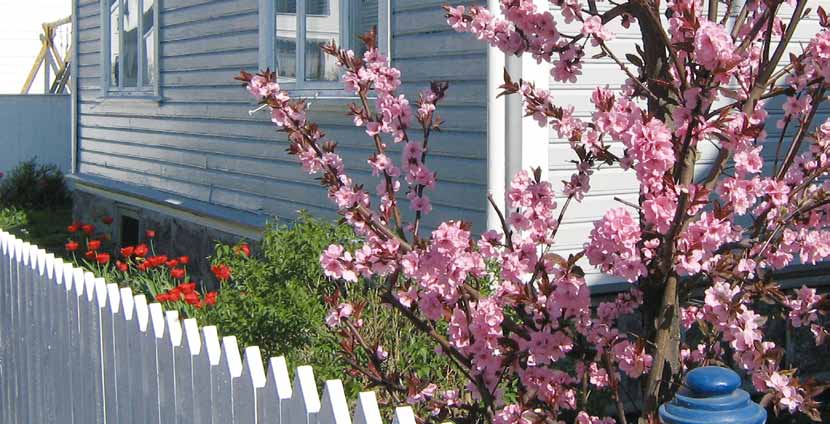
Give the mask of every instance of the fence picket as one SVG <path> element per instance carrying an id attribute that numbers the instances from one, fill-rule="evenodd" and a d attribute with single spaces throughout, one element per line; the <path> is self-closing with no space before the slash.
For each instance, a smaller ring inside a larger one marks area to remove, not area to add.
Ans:
<path id="1" fill-rule="evenodd" d="M 177 311 L 166 311 L 165 316 L 165 333 L 163 338 L 159 340 L 158 349 L 160 416 L 160 422 L 174 424 L 177 422 L 176 406 L 177 402 L 176 383 L 176 350 L 181 348 L 182 330 Z"/>
<path id="2" fill-rule="evenodd" d="M 133 352 L 135 345 L 131 348 L 131 333 L 133 333 L 134 299 L 132 291 L 128 286 L 124 288 L 118 288 L 119 313 L 115 315 L 113 326 L 114 335 L 113 340 L 114 344 L 116 381 L 115 387 L 116 409 L 117 422 L 127 424 L 134 421 L 134 412 L 131 404 L 138 396 L 132 392 L 135 384 Z"/>
<path id="3" fill-rule="evenodd" d="M 47 369 L 44 360 L 44 342 L 46 338 L 45 332 L 49 328 L 45 324 L 44 302 L 46 297 L 44 292 L 45 284 L 45 261 L 46 251 L 37 246 L 33 245 L 30 251 L 31 255 L 30 262 L 32 277 L 32 291 L 33 295 L 32 304 L 32 322 L 31 331 L 32 355 L 33 363 L 41 365 L 34 366 L 31 380 L 33 392 L 32 401 L 32 412 L 33 422 L 46 423 L 46 412 L 50 405 L 46 404 L 45 399 L 46 384 L 44 384 L 44 370 Z"/>
<path id="4" fill-rule="evenodd" d="M 102 311 L 101 316 L 102 349 L 102 369 L 109 372 L 103 372 L 103 388 L 105 411 L 105 418 L 107 423 L 121 422 L 118 417 L 118 410 L 117 387 L 119 375 L 119 371 L 116 360 L 116 328 L 117 316 L 120 312 L 120 308 L 121 304 L 119 290 L 117 284 L 112 283 L 105 285 L 107 297 L 105 307 Z"/>
<path id="5" fill-rule="evenodd" d="M 0 358 L 0 384 L 4 387 L 11 387 L 11 377 L 12 369 L 11 365 L 13 358 L 11 347 L 12 342 L 10 328 L 12 323 L 11 308 L 12 295 L 11 290 L 11 253 L 9 247 L 12 238 L 10 234 L 4 231 L 0 233 L 0 278 L 3 284 L 0 288 L 2 311 L 0 317 L 0 328 L 2 328 L 2 336 L 0 336 L 0 353 L 2 353 L 2 358 Z M 0 397 L 2 400 L 2 405 L 0 408 L 0 418 L 5 422 L 10 422 L 11 418 L 11 413 L 10 409 L 14 406 L 11 400 L 11 390 L 4 390 Z"/>
<path id="6" fill-rule="evenodd" d="M 316 423 L 316 417 L 320 409 L 320 402 L 313 373 L 313 369 L 309 366 L 301 366 L 296 369 L 295 374 L 292 392 L 292 396 L 287 405 L 287 423 L 301 423 L 312 424 Z"/>
<path id="7" fill-rule="evenodd" d="M 70 348 L 70 314 L 74 312 L 70 306 L 70 297 L 72 293 L 72 265 L 56 259 L 55 272 L 59 286 L 57 290 L 56 318 L 58 330 L 56 341 L 57 372 L 56 376 L 58 381 L 55 388 L 56 392 L 56 400 L 57 416 L 62 418 L 67 424 L 74 424 L 76 421 L 72 411 L 70 391 L 73 387 L 72 382 L 71 367 L 75 365 L 71 363 Z"/>
<path id="8" fill-rule="evenodd" d="M 408 406 L 404 407 L 396 407 L 394 417 L 392 424 L 416 424 L 415 416 L 413 411 L 411 407 Z"/>
<path id="9" fill-rule="evenodd" d="M 355 424 L 382 424 L 382 420 L 375 393 L 373 392 L 359 392 L 353 422 Z"/>
<path id="10" fill-rule="evenodd" d="M 42 273 L 42 292 L 44 296 L 42 301 L 43 309 L 41 323 L 43 325 L 41 350 L 42 350 L 44 369 L 41 382 L 43 388 L 42 407 L 44 408 L 43 415 L 44 422 L 51 424 L 57 422 L 57 395 L 55 391 L 57 380 L 58 367 L 56 355 L 57 327 L 56 315 L 57 311 L 57 291 L 60 287 L 56 283 L 54 268 L 55 254 L 45 254 Z"/>
<path id="11" fill-rule="evenodd" d="M 9 290 L 7 268 L 8 270 L 8 260 L 7 245 L 8 233 L 0 229 L 0 387 L 8 387 L 8 365 L 9 357 L 8 344 L 9 344 L 7 327 L 9 320 L 7 303 L 9 299 L 8 288 Z M 11 405 L 7 397 L 9 390 L 4 390 L 0 395 L 0 419 L 7 423 L 8 415 L 8 410 Z"/>
<path id="12" fill-rule="evenodd" d="M 191 318 L 187 318 L 182 322 L 183 332 L 183 339 L 182 348 L 177 351 L 176 363 L 178 368 L 176 372 L 177 379 L 177 389 L 181 388 L 177 397 L 177 414 L 179 414 L 179 423 L 191 423 L 198 424 L 204 422 L 197 419 L 196 414 L 196 406 L 201 404 L 196 398 L 196 392 L 200 389 L 194 384 L 196 368 L 196 358 L 199 354 L 201 350 L 201 340 L 197 323 L 195 319 Z"/>
<path id="13" fill-rule="evenodd" d="M 351 424 L 350 415 L 341 380 L 329 380 L 325 382 L 320 411 L 318 415 L 318 424 Z"/>
<path id="14" fill-rule="evenodd" d="M 11 366 L 12 358 L 10 330 L 11 322 L 11 276 L 10 272 L 11 266 L 11 254 L 9 248 L 11 237 L 9 233 L 2 231 L 0 234 L 0 278 L 3 284 L 0 288 L 2 311 L 0 314 L 0 326 L 2 333 L 0 337 L 0 353 L 2 353 L 2 358 L 0 358 L 0 384 L 4 387 L 10 387 L 12 370 Z M 11 418 L 10 413 L 10 409 L 13 405 L 10 398 L 11 394 L 11 390 L 4 390 L 0 397 L 2 400 L 2 407 L 0 407 L 0 418 L 5 422 L 10 422 Z"/>
<path id="15" fill-rule="evenodd" d="M 265 385 L 266 378 L 262 362 L 262 358 L 259 347 L 255 346 L 250 346 L 245 349 L 242 364 L 241 376 L 233 380 L 233 386 L 234 424 L 256 424 L 262 416 L 262 389 Z"/>
<path id="16" fill-rule="evenodd" d="M 154 360 L 155 382 L 154 390 L 157 402 L 155 406 L 150 405 L 156 410 L 157 422 L 165 424 L 170 421 L 162 416 L 161 406 L 164 395 L 161 385 L 164 377 L 160 375 L 165 371 L 162 367 L 162 362 L 160 353 L 161 345 L 163 345 L 163 338 L 165 330 L 164 314 L 160 303 L 153 303 L 149 305 L 149 320 L 152 328 Z"/>
<path id="17" fill-rule="evenodd" d="M 11 311 L 12 319 L 10 335 L 10 341 L 13 360 L 10 364 L 10 372 L 12 393 L 10 413 L 10 418 L 15 422 L 19 421 L 21 402 L 20 384 L 22 367 L 20 362 L 22 361 L 19 334 L 22 323 L 21 310 L 20 306 L 21 302 L 20 282 L 21 256 L 23 241 L 19 239 L 14 239 L 11 249 L 10 278 L 12 299 L 11 300 Z"/>
<path id="18" fill-rule="evenodd" d="M 287 417 L 284 411 L 286 410 L 292 396 L 291 381 L 288 372 L 286 362 L 284 356 L 270 358 L 266 379 L 266 383 L 262 390 L 263 408 L 263 423 L 270 423 L 279 424 L 287 422 Z"/>
<path id="19" fill-rule="evenodd" d="M 130 346 L 137 345 L 135 349 L 137 360 L 134 364 L 138 378 L 135 388 L 139 394 L 134 406 L 134 420 L 135 424 L 144 423 L 156 424 L 159 422 L 157 402 L 158 396 L 156 350 L 156 340 L 155 333 L 150 324 L 150 314 L 145 295 L 139 294 L 134 297 L 134 304 L 136 321 L 133 327 L 138 330 L 131 338 Z"/>
<path id="20" fill-rule="evenodd" d="M 25 241 L 21 250 L 21 259 L 23 260 L 18 262 L 19 273 L 18 277 L 20 289 L 22 296 L 20 300 L 21 304 L 21 325 L 19 333 L 19 338 L 20 348 L 22 353 L 20 357 L 22 369 L 19 386 L 24 390 L 21 394 L 20 409 L 20 419 L 25 422 L 32 422 L 33 417 L 31 413 L 33 405 L 31 398 L 33 394 L 29 388 L 32 387 L 32 346 L 30 338 L 30 327 L 32 323 L 32 283 L 31 285 L 32 274 L 29 269 L 31 244 Z"/>
<path id="21" fill-rule="evenodd" d="M 212 421 L 214 424 L 225 423 L 231 423 L 233 418 L 232 407 L 232 401 L 231 372 L 228 363 L 226 348 L 231 343 L 229 339 L 223 339 L 219 352 L 217 364 L 211 367 L 211 394 L 212 400 L 211 407 Z M 211 361 L 212 366 L 214 361 Z"/>
<path id="22" fill-rule="evenodd" d="M 96 278 L 92 273 L 85 273 L 85 280 L 87 295 L 87 304 L 90 309 L 90 318 L 91 330 L 89 334 L 92 340 L 89 359 L 94 370 L 93 383 L 94 394 L 92 405 L 95 423 L 106 423 L 106 407 L 104 389 L 104 380 L 105 374 L 103 352 L 106 342 L 111 342 L 111 335 L 105 339 L 102 327 L 102 323 L 107 305 L 108 292 L 106 283 L 103 278 Z M 88 276 L 92 276 L 92 285 L 90 288 Z"/>
<path id="23" fill-rule="evenodd" d="M 228 335 L 220 341 L 215 326 L 200 328 L 194 318 L 181 320 L 177 311 L 164 311 L 160 303 L 148 304 L 145 295 L 134 295 L 130 288 L 120 288 L 0 229 L 0 422 L 12 424 L 44 423 L 93 424 L 289 424 L 381 424 L 382 420 L 374 392 L 360 393 L 352 416 L 340 379 L 326 381 L 320 398 L 311 366 L 297 367 L 291 380 L 285 357 L 269 358 L 266 374 L 260 349 L 255 346 L 246 347 L 242 356 L 236 338 Z M 395 424 L 415 424 L 414 412 L 408 407 L 395 410 Z"/>
<path id="24" fill-rule="evenodd" d="M 226 393 L 228 397 L 230 408 L 226 411 L 230 412 L 229 416 L 230 420 L 226 422 L 236 422 L 234 419 L 234 381 L 240 378 L 242 373 L 242 364 L 237 341 L 235 336 L 225 336 L 222 340 L 222 356 L 220 360 L 220 367 L 223 371 L 223 378 L 227 378 L 227 388 L 229 389 Z"/>
<path id="25" fill-rule="evenodd" d="M 205 331 L 210 331 L 208 326 L 200 331 L 195 321 L 185 320 L 185 335 L 188 341 L 188 345 L 192 354 L 193 384 L 194 391 L 193 396 L 194 407 L 193 416 L 195 423 L 199 423 L 212 424 L 212 417 L 210 405 L 212 404 L 211 395 L 211 360 L 208 352 L 207 341 L 207 337 L 202 334 Z M 218 345 L 218 338 L 214 337 Z M 215 332 L 215 327 L 210 327 Z"/>

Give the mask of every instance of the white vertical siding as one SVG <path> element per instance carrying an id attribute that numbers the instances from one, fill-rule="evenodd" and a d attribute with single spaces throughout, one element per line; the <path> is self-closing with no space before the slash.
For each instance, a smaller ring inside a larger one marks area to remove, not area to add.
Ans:
<path id="1" fill-rule="evenodd" d="M 625 171 L 618 167 L 614 167 L 595 172 L 591 179 L 591 190 L 581 204 L 575 204 L 570 207 L 558 236 L 558 246 L 564 253 L 581 249 L 593 227 L 593 221 L 601 217 L 611 208 L 628 207 L 613 199 L 618 197 L 632 203 L 637 203 L 639 188 L 633 171 Z M 589 59 L 592 55 L 599 52 L 598 48 L 588 46 L 586 52 L 587 61 L 576 84 L 564 84 L 550 79 L 550 87 L 554 101 L 559 106 L 575 105 L 574 115 L 588 121 L 594 109 L 590 100 L 592 91 L 598 85 L 607 86 L 616 90 L 627 78 L 611 58 Z M 577 159 L 567 141 L 559 138 L 555 132 L 551 130 L 549 149 L 549 178 L 557 189 L 561 189 L 561 180 L 568 180 L 575 169 L 571 161 Z M 608 26 L 617 37 L 608 43 L 617 56 L 624 59 L 626 53 L 636 53 L 635 44 L 642 44 L 637 23 L 628 29 L 622 28 L 618 20 Z M 790 50 L 797 51 L 819 30 L 818 18 L 814 14 L 801 22 L 790 46 Z M 778 104 L 766 107 L 770 114 L 767 126 L 769 140 L 776 140 L 781 131 L 775 127 L 783 112 Z M 704 169 L 718 153 L 708 142 L 700 145 L 701 152 L 700 167 Z M 613 282 L 613 279 L 602 277 L 586 267 L 591 273 L 588 278 L 591 283 Z M 578 23 L 558 25 L 561 31 L 569 33 L 579 33 Z M 770 163 L 774 157 L 774 147 L 765 149 L 764 153 Z M 612 142 L 612 152 L 622 154 L 622 144 Z M 792 9 L 784 6 L 780 15 L 789 19 Z M 813 0 L 809 6 L 814 10 L 824 0 Z M 600 8 L 609 8 L 614 5 L 599 3 Z M 552 12 L 560 17 L 558 9 L 553 8 Z M 827 107 L 825 103 L 823 115 L 827 114 Z M 788 61 L 784 59 L 781 66 L 785 66 Z M 632 71 L 636 76 L 636 69 L 632 66 Z"/>

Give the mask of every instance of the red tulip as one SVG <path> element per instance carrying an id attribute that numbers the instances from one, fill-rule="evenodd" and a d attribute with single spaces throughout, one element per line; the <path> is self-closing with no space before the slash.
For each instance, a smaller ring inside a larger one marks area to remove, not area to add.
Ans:
<path id="1" fill-rule="evenodd" d="M 156 235 L 156 234 L 155 230 L 146 230 L 146 237 L 150 239 L 154 238 Z"/>
<path id="2" fill-rule="evenodd" d="M 127 258 L 131 257 L 134 253 L 136 249 L 132 246 L 128 246 L 121 249 L 120 252 L 123 257 Z"/>
<path id="3" fill-rule="evenodd" d="M 134 248 L 133 253 L 138 257 L 145 257 L 149 252 L 149 251 L 148 247 L 144 244 L 140 244 Z"/>
<path id="4" fill-rule="evenodd" d="M 101 220 L 104 224 L 109 225 L 111 225 L 112 224 L 114 220 L 112 216 L 107 216 L 109 215 L 102 217 Z"/>
<path id="5" fill-rule="evenodd" d="M 185 295 L 184 296 L 184 301 L 189 304 L 191 305 L 195 305 L 200 303 L 200 299 L 198 293 L 194 292 L 192 292 Z"/>
<path id="6" fill-rule="evenodd" d="M 107 264 L 110 260 L 110 255 L 106 253 L 101 253 L 96 255 L 96 261 L 100 264 Z"/>
<path id="7" fill-rule="evenodd" d="M 182 279 L 184 278 L 186 273 L 184 269 L 178 268 L 174 268 L 170 271 L 172 278 L 177 279 Z"/>
<path id="8" fill-rule="evenodd" d="M 165 265 L 170 268 L 173 268 L 180 264 L 179 263 L 177 259 L 173 259 L 166 261 Z"/>
<path id="9" fill-rule="evenodd" d="M 239 246 L 235 247 L 235 253 L 250 257 L 251 255 L 251 251 L 250 246 L 246 243 L 241 243 Z"/>
<path id="10" fill-rule="evenodd" d="M 96 252 L 90 250 L 85 253 L 85 258 L 88 260 L 95 260 L 96 258 Z"/>
<path id="11" fill-rule="evenodd" d="M 179 263 L 185 265 L 189 264 L 189 257 L 187 256 L 182 256 L 178 258 Z"/>
<path id="12" fill-rule="evenodd" d="M 79 244 L 76 242 L 71 240 L 65 244 L 65 246 L 66 250 L 72 252 L 76 251 L 79 247 Z"/>
<path id="13" fill-rule="evenodd" d="M 182 293 L 178 287 L 173 288 L 168 291 L 168 296 L 170 297 L 171 301 L 179 301 Z"/>
<path id="14" fill-rule="evenodd" d="M 145 262 L 148 262 L 150 267 L 158 267 L 166 263 L 168 259 L 168 257 L 163 255 L 148 257 Z"/>
<path id="15" fill-rule="evenodd" d="M 210 305 L 214 305 L 217 303 L 217 299 L 218 293 L 216 292 L 208 292 L 205 296 L 205 303 L 209 304 Z"/>
<path id="16" fill-rule="evenodd" d="M 79 231 L 79 224 L 77 223 L 74 223 L 66 228 L 69 233 L 75 233 Z"/>
<path id="17" fill-rule="evenodd" d="M 91 235 L 95 230 L 95 229 L 94 225 L 90 224 L 85 224 L 80 227 L 83 232 L 88 235 Z"/>
<path id="18" fill-rule="evenodd" d="M 88 240 L 87 245 L 88 249 L 92 251 L 96 251 L 100 249 L 101 247 L 101 241 L 99 240 Z"/>
<path id="19" fill-rule="evenodd" d="M 224 264 L 219 265 L 215 265 L 211 267 L 211 270 L 216 277 L 220 282 L 224 282 L 230 278 L 231 268 Z"/>
<path id="20" fill-rule="evenodd" d="M 178 287 L 181 292 L 186 295 L 195 291 L 196 285 L 194 282 L 190 282 L 186 284 L 180 284 Z"/>
<path id="21" fill-rule="evenodd" d="M 122 272 L 127 272 L 128 270 L 128 266 L 126 263 L 119 261 L 117 261 L 116 264 L 117 269 Z"/>

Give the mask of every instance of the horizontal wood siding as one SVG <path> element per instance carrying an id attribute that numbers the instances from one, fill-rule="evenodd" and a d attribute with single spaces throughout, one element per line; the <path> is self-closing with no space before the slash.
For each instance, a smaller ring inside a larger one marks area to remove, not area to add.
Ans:
<path id="1" fill-rule="evenodd" d="M 558 233 L 557 245 L 563 253 L 575 252 L 583 248 L 595 221 L 612 208 L 628 207 L 613 199 L 616 197 L 637 204 L 639 187 L 633 170 L 625 171 L 618 167 L 612 167 L 595 172 L 591 179 L 591 191 L 580 204 L 572 205 L 566 213 L 563 226 Z M 555 103 L 560 106 L 574 105 L 574 115 L 588 121 L 594 109 L 590 100 L 593 89 L 598 85 L 607 86 L 612 89 L 617 89 L 624 83 L 626 76 L 612 60 L 608 57 L 598 60 L 588 59 L 576 84 L 556 82 L 551 78 L 549 85 Z M 549 178 L 561 191 L 561 180 L 568 180 L 575 169 L 572 160 L 578 159 L 566 140 L 560 138 L 551 130 L 549 149 Z M 636 24 L 625 30 L 617 20 L 607 26 L 616 36 L 608 44 L 618 57 L 624 58 L 626 53 L 636 54 L 635 44 L 642 44 Z M 809 19 L 802 20 L 790 46 L 791 51 L 798 52 L 820 28 L 814 12 Z M 776 127 L 776 122 L 783 116 L 779 100 L 777 104 L 768 103 L 769 118 L 767 122 L 768 140 L 777 140 L 782 131 Z M 717 154 L 716 149 L 709 143 L 703 143 L 700 147 L 699 173 L 705 172 Z M 586 265 L 591 283 L 613 282 L 613 279 L 600 276 L 592 267 Z M 571 24 L 559 24 L 559 29 L 568 34 L 578 33 L 581 24 L 575 22 Z M 771 168 L 775 155 L 775 146 L 763 150 L 767 166 Z M 611 143 L 613 152 L 619 155 L 623 152 L 622 143 Z M 589 58 L 599 50 L 588 45 L 585 56 Z M 780 16 L 791 16 L 792 8 L 784 7 Z M 830 111 L 825 103 L 819 115 L 827 116 Z M 559 10 L 554 6 L 551 12 L 561 18 Z M 813 9 L 823 0 L 811 0 Z M 611 8 L 611 4 L 599 3 L 600 8 Z M 787 133 L 794 134 L 796 129 L 791 127 Z M 636 69 L 631 65 L 632 73 L 637 74 Z M 788 62 L 786 54 L 783 66 Z"/>
<path id="2" fill-rule="evenodd" d="M 276 132 L 264 113 L 251 117 L 247 111 L 256 107 L 233 77 L 241 69 L 256 71 L 258 56 L 258 0 L 161 0 L 160 41 L 161 103 L 101 98 L 101 52 L 100 15 L 97 1 L 83 1 L 79 9 L 79 177 L 86 175 L 147 187 L 172 195 L 270 216 L 290 218 L 300 209 L 333 217 L 331 204 L 317 181 L 303 174 L 293 157 L 286 154 L 287 141 L 284 135 Z M 486 54 L 483 43 L 454 33 L 446 25 L 441 7 L 444 1 L 392 0 L 392 56 L 404 77 L 403 91 L 414 105 L 418 92 L 434 79 L 450 80 L 450 92 L 440 113 L 446 121 L 443 132 L 435 134 L 430 144 L 430 164 L 437 172 L 441 187 L 433 196 L 434 212 L 424 222 L 429 229 L 444 219 L 459 218 L 472 221 L 480 232 L 485 223 L 486 171 Z M 368 172 L 366 161 L 372 150 L 363 132 L 355 129 L 343 110 L 321 100 L 312 105 L 311 115 L 339 145 L 346 167 L 356 180 L 372 188 L 376 183 Z M 400 146 L 390 146 L 395 156 L 399 155 Z"/>

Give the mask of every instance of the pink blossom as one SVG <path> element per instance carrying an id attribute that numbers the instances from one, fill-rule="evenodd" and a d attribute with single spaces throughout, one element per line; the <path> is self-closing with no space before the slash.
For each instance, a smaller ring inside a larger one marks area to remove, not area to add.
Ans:
<path id="1" fill-rule="evenodd" d="M 736 49 L 729 33 L 722 25 L 706 20 L 701 20 L 700 27 L 695 35 L 694 42 L 696 61 L 710 71 L 727 71 L 734 67 L 740 59 L 740 56 L 736 54 Z"/>
<path id="2" fill-rule="evenodd" d="M 798 388 L 793 386 L 791 380 L 787 377 L 776 372 L 773 372 L 766 380 L 767 387 L 780 396 L 779 403 L 782 406 L 788 409 L 790 413 L 797 411 L 804 401 L 804 399 Z"/>
<path id="3" fill-rule="evenodd" d="M 796 295 L 795 299 L 787 299 L 787 305 L 790 309 L 788 316 L 793 327 L 797 328 L 808 325 L 814 322 L 818 319 L 816 307 L 822 296 L 817 295 L 815 289 L 809 288 L 803 285 L 800 289 L 796 290 Z"/>
<path id="4" fill-rule="evenodd" d="M 342 320 L 351 316 L 353 312 L 353 306 L 348 303 L 341 303 L 335 308 L 330 311 L 326 318 L 326 323 L 329 327 L 333 328 L 339 325 L 342 321 Z"/>
<path id="5" fill-rule="evenodd" d="M 351 254 L 345 251 L 342 246 L 332 244 L 320 255 L 320 262 L 326 276 L 332 278 L 355 282 L 357 281 L 357 276 L 353 269 L 352 258 Z"/>
<path id="6" fill-rule="evenodd" d="M 645 273 L 645 268 L 640 259 L 640 254 L 637 248 L 637 243 L 640 237 L 640 231 L 638 223 L 633 219 L 628 211 L 618 207 L 607 212 L 602 219 L 594 223 L 594 228 L 591 232 L 588 242 L 585 246 L 585 253 L 591 264 L 599 267 L 603 270 L 631 281 L 635 280 Z"/>
<path id="7" fill-rule="evenodd" d="M 637 378 L 650 369 L 652 359 L 651 355 L 647 354 L 642 347 L 639 348 L 627 340 L 623 340 L 613 346 L 612 351 L 617 362 L 618 362 L 620 369 L 632 378 Z"/>

